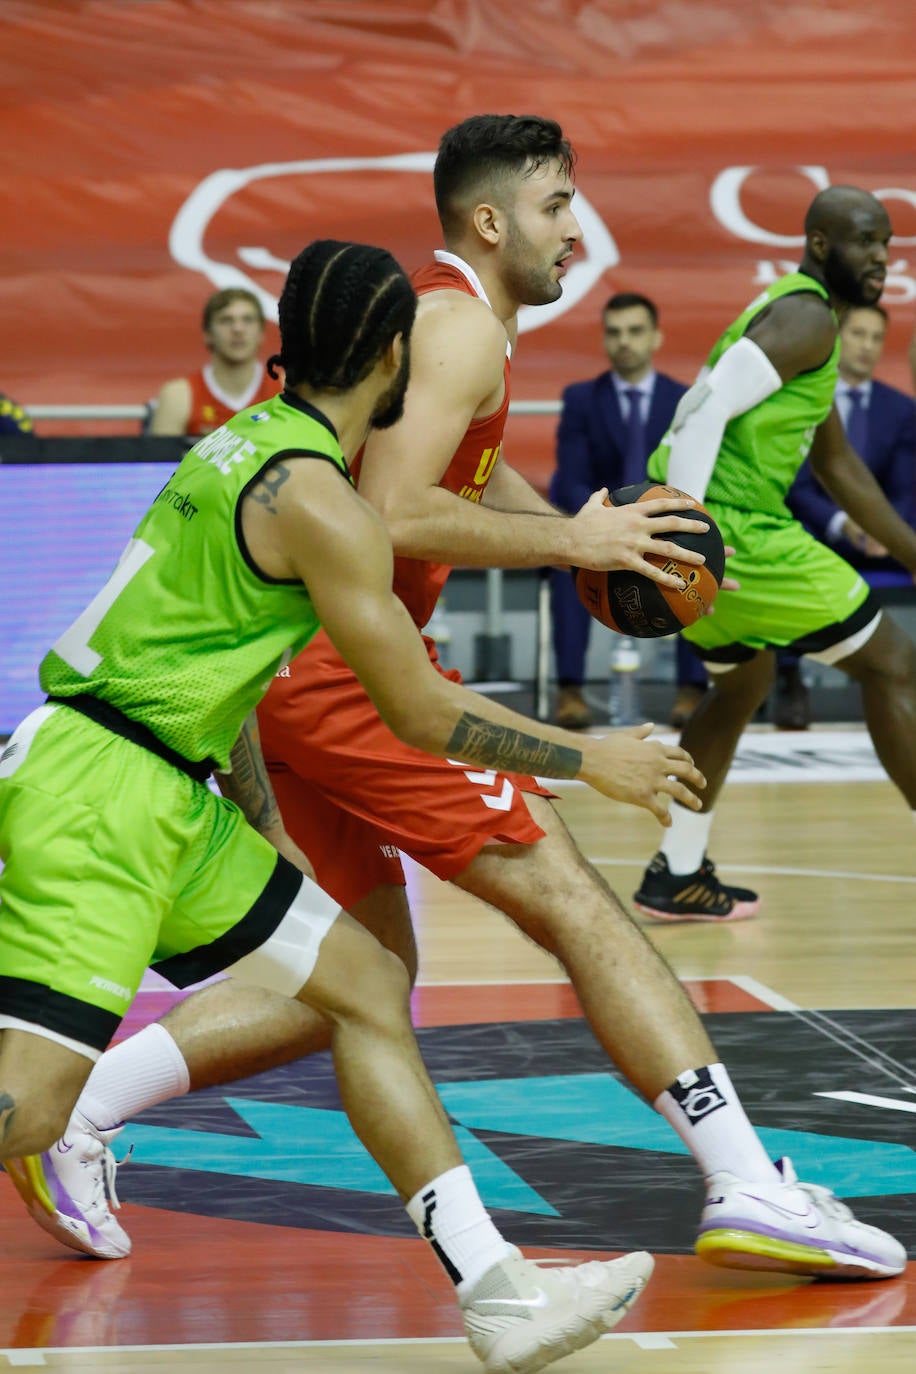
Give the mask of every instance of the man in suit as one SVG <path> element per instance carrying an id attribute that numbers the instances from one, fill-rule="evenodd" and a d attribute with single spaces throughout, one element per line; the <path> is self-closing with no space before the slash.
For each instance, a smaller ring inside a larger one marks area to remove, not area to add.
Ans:
<path id="1" fill-rule="evenodd" d="M 883 352 L 888 312 L 878 303 L 849 309 L 840 328 L 841 350 L 836 395 L 836 406 L 850 442 L 873 473 L 895 510 L 916 529 L 916 404 L 909 395 L 872 378 Z M 788 497 L 789 508 L 813 535 L 832 547 L 874 587 L 912 585 L 912 575 L 832 501 L 805 462 Z M 808 715 L 807 692 L 795 662 L 781 665 L 774 706 L 774 722 L 798 726 Z"/>
<path id="2" fill-rule="evenodd" d="M 557 438 L 557 467 L 550 484 L 550 500 L 562 509 L 573 514 L 583 506 L 591 494 L 602 487 L 615 488 L 645 480 L 647 457 L 660 442 L 687 387 L 653 368 L 653 358 L 663 341 L 656 304 L 644 295 L 620 292 L 609 299 L 603 310 L 604 349 L 611 367 L 594 378 L 565 388 Z M 571 573 L 556 568 L 552 573 L 551 596 L 554 646 L 559 690 L 554 720 L 566 728 L 586 728 L 592 715 L 582 693 L 591 618 L 577 596 Z M 678 639 L 678 676 L 680 704 L 688 715 L 705 687 L 705 672 L 691 648 Z"/>

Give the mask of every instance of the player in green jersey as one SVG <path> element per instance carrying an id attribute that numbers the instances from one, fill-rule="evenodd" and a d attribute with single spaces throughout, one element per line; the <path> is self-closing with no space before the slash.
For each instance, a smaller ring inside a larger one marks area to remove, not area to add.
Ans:
<path id="1" fill-rule="evenodd" d="M 416 628 L 392 589 L 393 552 L 384 524 L 351 484 L 347 463 L 371 429 L 391 425 L 402 413 L 416 298 L 409 281 L 389 253 L 360 245 L 321 241 L 304 250 L 293 264 L 280 305 L 287 389 L 276 399 L 242 413 L 191 449 L 143 518 L 110 581 L 42 661 L 41 678 L 49 699 L 16 730 L 0 758 L 0 1156 L 40 1224 L 76 1249 L 114 1257 L 125 1252 L 115 1229 L 105 1234 L 69 1198 L 53 1158 L 80 1154 L 69 1142 L 56 1146 L 81 1088 L 127 1007 L 148 964 L 181 987 L 227 967 L 240 984 L 303 1002 L 329 1022 L 340 1094 L 356 1133 L 390 1179 L 455 1284 L 472 1346 L 491 1371 L 540 1368 L 562 1349 L 580 1348 L 614 1325 L 635 1301 L 652 1271 L 649 1255 L 542 1272 L 503 1239 L 484 1210 L 418 1051 L 409 1016 L 409 978 L 404 965 L 314 883 L 308 859 L 289 840 L 276 813 L 258 816 L 259 834 L 234 803 L 205 785 L 212 768 L 226 771 L 224 791 L 245 799 L 254 775 L 266 780 L 249 714 L 277 671 L 323 624 L 393 730 L 414 746 L 476 765 L 582 779 L 611 797 L 645 806 L 663 820 L 672 796 L 691 806 L 703 779 L 682 749 L 647 739 L 649 725 L 594 741 L 531 722 L 452 682 L 433 668 Z"/>
<path id="2" fill-rule="evenodd" d="M 861 685 L 866 722 L 879 758 L 912 810 L 916 810 L 916 647 L 881 609 L 857 571 L 803 529 L 786 507 L 785 498 L 805 457 L 838 506 L 905 566 L 916 571 L 916 535 L 886 499 L 877 481 L 849 444 L 833 404 L 839 349 L 837 316 L 851 306 L 874 304 L 882 293 L 892 229 L 886 210 L 875 197 L 855 187 L 835 186 L 817 194 L 805 217 L 806 249 L 799 268 L 760 294 L 716 343 L 698 382 L 683 399 L 665 441 L 650 458 L 649 473 L 702 499 L 736 552 L 728 567 L 741 589 L 718 598 L 715 614 L 685 631 L 705 661 L 713 684 L 681 737 L 707 778 L 701 813 L 673 806 L 673 821 L 634 898 L 637 908 L 658 919 L 728 921 L 754 915 L 760 903 L 753 891 L 722 888 L 706 855 L 714 807 L 742 732 L 770 691 L 776 649 L 786 646 L 843 670 Z"/>
<path id="3" fill-rule="evenodd" d="M 678 1134 L 708 1180 L 697 1250 L 714 1262 L 823 1275 L 893 1276 L 905 1261 L 897 1241 L 863 1224 L 824 1190 L 798 1183 L 788 1161 L 771 1162 L 692 1006 L 670 970 L 581 853 L 546 800 L 527 798 L 544 838 L 487 845 L 454 881 L 506 914 L 567 969 L 600 1044 Z M 535 117 L 473 116 L 444 135 L 435 178 L 447 253 L 474 275 L 488 301 L 500 301 L 501 315 L 469 294 L 450 291 L 447 309 L 425 295 L 411 340 L 415 363 L 402 422 L 370 439 L 360 473 L 386 517 L 401 531 L 399 552 L 422 563 L 434 550 L 451 564 L 510 555 L 526 567 L 537 547 L 540 561 L 562 561 L 569 538 L 582 545 L 581 516 L 562 517 L 507 474 L 493 506 L 449 497 L 432 476 L 456 459 L 480 414 L 486 427 L 505 402 L 506 345 L 520 304 L 555 300 L 561 268 L 580 232 L 570 208 L 569 150 L 556 123 Z M 50 1156 L 60 1185 L 69 1180 L 73 1214 L 92 1219 L 99 1236 L 84 1248 L 99 1257 L 126 1253 L 130 1243 L 105 1202 L 105 1171 L 114 1167 L 109 1145 L 122 1122 L 184 1090 L 224 1083 L 327 1046 L 330 1027 L 306 1005 L 240 986 L 231 977 L 192 994 L 162 1021 L 113 1047 L 94 1069 L 67 1128 L 68 1153 Z M 415 972 L 415 949 L 403 887 L 382 883 L 354 906 L 354 912 Z M 335 755 L 325 755 L 336 788 L 351 789 L 348 802 L 380 826 L 373 788 L 360 799 L 359 764 L 334 778 Z M 245 813 L 260 829 L 259 810 L 269 800 L 253 769 Z M 282 362 L 297 376 L 295 328 L 286 329 L 281 301 Z M 583 508 L 596 541 L 595 517 L 613 515 L 597 497 Z M 419 788 L 416 827 L 427 824 Z M 592 555 L 619 559 L 625 548 L 615 539 L 617 550 Z M 458 835 L 471 824 L 456 808 Z M 309 672 L 310 655 L 304 654 L 298 670 Z M 370 755 L 377 747 L 377 735 L 368 733 Z"/>

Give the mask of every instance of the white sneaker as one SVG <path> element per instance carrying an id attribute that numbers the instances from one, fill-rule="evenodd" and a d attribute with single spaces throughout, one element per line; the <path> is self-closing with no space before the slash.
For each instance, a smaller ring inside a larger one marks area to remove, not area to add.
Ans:
<path id="1" fill-rule="evenodd" d="M 484 1364 L 487 1374 L 533 1374 L 555 1361 L 594 1342 L 617 1324 L 639 1297 L 651 1276 L 655 1263 L 648 1253 L 634 1253 L 610 1262 L 593 1261 L 573 1266 L 554 1267 L 558 1261 L 532 1261 L 517 1253 L 493 1266 L 484 1274 L 462 1303 L 465 1327 L 472 1350 Z"/>
<path id="2" fill-rule="evenodd" d="M 3 1166 L 37 1224 L 64 1245 L 99 1259 L 120 1259 L 130 1254 L 132 1241 L 111 1212 L 120 1207 L 115 1188 L 116 1161 L 108 1144 L 124 1127 L 99 1132 L 78 1111 L 74 1111 L 64 1136 L 49 1150 L 39 1155 L 7 1160 Z"/>
<path id="3" fill-rule="evenodd" d="M 799 1182 L 788 1157 L 776 1162 L 782 1180 L 764 1184 L 752 1183 L 720 1171 L 707 1179 L 707 1197 L 694 1250 L 709 1263 L 726 1267 L 780 1271 L 826 1278 L 886 1278 L 898 1275 L 906 1268 L 907 1253 L 896 1239 L 877 1228 L 858 1221 L 851 1211 L 825 1187 Z"/>

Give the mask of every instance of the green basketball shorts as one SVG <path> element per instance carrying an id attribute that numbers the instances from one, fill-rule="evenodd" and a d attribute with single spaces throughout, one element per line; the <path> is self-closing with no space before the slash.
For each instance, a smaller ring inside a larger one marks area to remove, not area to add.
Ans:
<path id="1" fill-rule="evenodd" d="M 797 651 L 834 663 L 861 646 L 876 628 L 881 612 L 865 581 L 851 565 L 809 534 L 798 522 L 711 504 L 708 508 L 720 527 L 725 543 L 735 546 L 736 554 L 726 560 L 726 574 L 740 582 L 740 590 L 719 592 L 713 612 L 682 632 L 706 663 L 726 666 L 749 660 L 758 650 L 790 646 Z"/>
<path id="2" fill-rule="evenodd" d="M 246 822 L 239 808 L 165 760 L 63 705 L 44 705 L 23 721 L 0 756 L 0 1026 L 30 1028 L 93 1057 L 106 1046 L 150 965 L 179 987 L 196 983 L 245 959 L 274 937 L 299 900 L 303 876 Z M 324 897 L 326 905 L 305 976 L 317 957 L 317 944 L 340 907 Z"/>

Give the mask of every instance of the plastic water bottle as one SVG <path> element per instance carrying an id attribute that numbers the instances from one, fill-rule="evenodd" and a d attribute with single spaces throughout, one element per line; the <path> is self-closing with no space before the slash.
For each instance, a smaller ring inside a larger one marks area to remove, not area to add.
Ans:
<path id="1" fill-rule="evenodd" d="M 616 641 L 610 660 L 608 705 L 609 721 L 612 726 L 621 726 L 639 723 L 640 719 L 638 676 L 640 661 L 638 645 L 632 638 L 623 637 Z"/>

